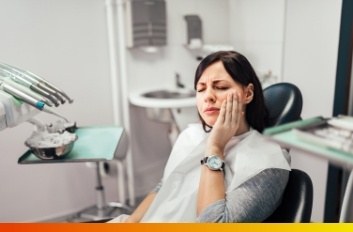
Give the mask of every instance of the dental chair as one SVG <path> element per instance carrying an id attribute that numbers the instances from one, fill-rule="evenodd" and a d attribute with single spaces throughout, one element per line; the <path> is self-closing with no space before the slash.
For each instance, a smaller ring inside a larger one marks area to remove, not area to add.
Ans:
<path id="1" fill-rule="evenodd" d="M 267 218 L 264 222 L 278 223 L 305 222 L 310 222 L 313 202 L 313 187 L 311 179 L 309 175 L 303 171 L 298 169 L 292 169 L 289 175 L 289 179 L 283 195 L 281 203 L 271 216 Z M 284 82 L 271 85 L 263 90 L 266 105 L 268 109 L 269 121 L 266 127 L 271 127 L 299 120 L 301 119 L 301 114 L 303 101 L 301 92 L 298 87 L 293 84 Z"/>
<path id="2" fill-rule="evenodd" d="M 311 179 L 308 174 L 301 170 L 297 169 L 291 169 L 288 182 L 282 198 L 282 202 L 281 203 L 271 216 L 267 218 L 264 222 L 275 223 L 306 223 L 310 222 L 312 209 L 313 197 L 313 187 Z"/>

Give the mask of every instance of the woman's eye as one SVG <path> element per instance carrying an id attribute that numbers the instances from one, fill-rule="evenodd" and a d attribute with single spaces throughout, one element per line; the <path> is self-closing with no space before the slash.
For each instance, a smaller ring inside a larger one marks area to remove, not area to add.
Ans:
<path id="1" fill-rule="evenodd" d="M 200 92 L 204 91 L 204 89 L 198 89 L 195 91 Z"/>
<path id="2" fill-rule="evenodd" d="M 225 86 L 217 86 L 216 89 L 221 90 L 226 90 L 229 88 Z"/>

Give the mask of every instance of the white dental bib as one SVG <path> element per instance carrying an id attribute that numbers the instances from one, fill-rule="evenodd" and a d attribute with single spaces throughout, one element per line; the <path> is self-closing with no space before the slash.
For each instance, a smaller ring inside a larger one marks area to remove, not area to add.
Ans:
<path id="1" fill-rule="evenodd" d="M 196 218 L 196 197 L 199 179 L 200 177 L 200 160 L 203 156 L 203 152 L 205 148 L 206 134 L 201 128 L 195 127 L 193 124 L 180 134 L 174 146 L 164 171 L 162 182 L 162 186 L 152 204 L 140 222 L 193 222 Z M 189 214 L 186 218 L 184 214 Z"/>
<path id="2" fill-rule="evenodd" d="M 162 181 L 162 185 L 156 197 L 141 221 L 142 222 L 196 222 L 196 208 L 197 196 L 201 167 L 200 161 L 205 155 L 205 146 L 208 134 L 204 132 L 200 124 L 192 124 L 185 130 L 180 135 L 174 146 L 164 172 Z M 239 136 L 234 136 L 227 145 L 225 151 L 225 179 L 226 193 L 235 189 L 243 183 L 264 170 L 270 168 L 277 168 L 290 170 L 290 166 L 285 158 L 279 145 L 270 142 L 264 139 L 261 134 L 254 130 L 248 132 Z"/>
<path id="3" fill-rule="evenodd" d="M 162 181 L 162 186 L 150 207 L 140 222 L 196 222 L 196 211 L 197 193 L 199 185 L 201 169 L 200 161 L 205 155 L 205 146 L 208 134 L 204 132 L 200 124 L 192 124 L 185 130 L 180 135 L 174 146 L 165 169 Z M 291 169 L 279 145 L 273 143 L 266 140 L 260 133 L 255 130 L 252 130 L 239 136 L 234 136 L 228 143 L 225 150 L 225 176 L 226 192 L 231 192 L 243 183 L 268 168 L 277 168 L 289 170 Z"/>

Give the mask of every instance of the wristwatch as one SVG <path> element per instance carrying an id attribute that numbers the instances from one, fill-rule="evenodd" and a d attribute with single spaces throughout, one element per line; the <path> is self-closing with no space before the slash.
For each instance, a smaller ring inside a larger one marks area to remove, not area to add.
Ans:
<path id="1" fill-rule="evenodd" d="M 207 166 L 210 170 L 217 171 L 223 171 L 224 169 L 224 163 L 223 159 L 216 155 L 205 156 L 201 161 L 201 164 Z"/>

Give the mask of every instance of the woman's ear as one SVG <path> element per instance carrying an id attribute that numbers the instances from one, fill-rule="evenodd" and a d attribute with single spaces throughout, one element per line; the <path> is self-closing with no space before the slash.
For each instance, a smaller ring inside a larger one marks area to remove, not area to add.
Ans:
<path id="1" fill-rule="evenodd" d="M 244 103 L 247 104 L 251 102 L 254 96 L 254 88 L 253 84 L 249 84 L 245 89 L 244 94 L 245 92 L 244 99 Z"/>

